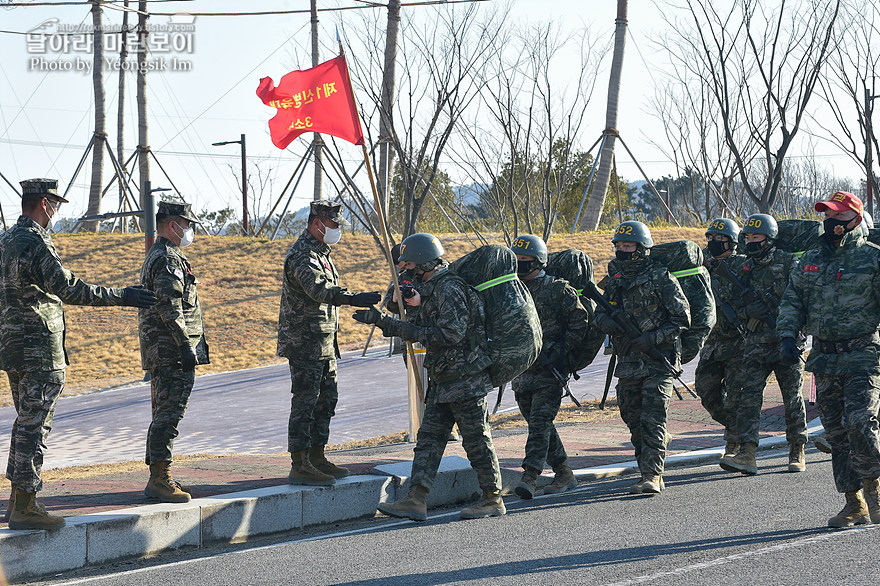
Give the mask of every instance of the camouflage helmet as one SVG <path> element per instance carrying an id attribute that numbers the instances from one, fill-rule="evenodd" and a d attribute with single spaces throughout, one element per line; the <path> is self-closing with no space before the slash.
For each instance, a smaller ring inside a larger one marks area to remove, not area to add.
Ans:
<path id="1" fill-rule="evenodd" d="M 731 242 L 735 243 L 740 233 L 740 229 L 738 225 L 734 220 L 726 218 L 716 218 L 708 225 L 706 232 L 706 236 L 713 235 L 723 235 L 730 238 Z"/>
<path id="2" fill-rule="evenodd" d="M 403 262 L 410 261 L 416 263 L 417 265 L 425 263 L 441 258 L 444 254 L 444 250 L 439 240 L 434 235 L 427 233 L 415 233 L 404 239 L 401 243 L 399 261 Z"/>
<path id="3" fill-rule="evenodd" d="M 775 219 L 771 216 L 763 213 L 749 215 L 741 231 L 745 234 L 749 233 L 766 235 L 768 240 L 772 240 L 776 238 L 778 234 L 778 225 Z"/>
<path id="4" fill-rule="evenodd" d="M 545 243 L 540 237 L 533 235 L 527 234 L 519 236 L 513 240 L 510 248 L 516 254 L 530 256 L 534 257 L 541 266 L 545 266 L 548 258 L 548 251 Z"/>
<path id="5" fill-rule="evenodd" d="M 653 247 L 653 240 L 649 228 L 642 222 L 632 220 L 621 223 L 614 232 L 612 239 L 612 243 L 621 242 L 634 242 L 646 249 Z"/>

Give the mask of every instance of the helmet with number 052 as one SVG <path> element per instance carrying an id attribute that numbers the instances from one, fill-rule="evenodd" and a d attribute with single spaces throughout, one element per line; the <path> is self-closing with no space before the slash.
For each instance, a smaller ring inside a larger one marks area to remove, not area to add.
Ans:
<path id="1" fill-rule="evenodd" d="M 548 258 L 547 246 L 543 240 L 537 236 L 528 234 L 519 236 L 513 240 L 510 248 L 516 254 L 530 256 L 534 257 L 541 266 L 545 266 Z"/>
<path id="2" fill-rule="evenodd" d="M 399 261 L 409 261 L 420 264 L 432 261 L 440 258 L 444 255 L 444 250 L 439 240 L 434 235 L 427 233 L 415 233 L 404 239 L 401 243 Z"/>
<path id="3" fill-rule="evenodd" d="M 767 214 L 759 214 L 750 215 L 746 220 L 742 229 L 742 233 L 764 234 L 769 239 L 775 239 L 778 234 L 778 225 L 775 219 L 771 216 Z"/>
<path id="4" fill-rule="evenodd" d="M 709 225 L 706 231 L 706 236 L 713 235 L 723 235 L 729 237 L 732 242 L 736 241 L 740 233 L 740 229 L 738 225 L 734 220 L 726 218 L 715 218 Z"/>
<path id="5" fill-rule="evenodd" d="M 618 226 L 614 232 L 612 239 L 612 243 L 621 242 L 634 242 L 647 249 L 653 247 L 653 240 L 649 229 L 644 223 L 637 221 L 625 221 Z"/>

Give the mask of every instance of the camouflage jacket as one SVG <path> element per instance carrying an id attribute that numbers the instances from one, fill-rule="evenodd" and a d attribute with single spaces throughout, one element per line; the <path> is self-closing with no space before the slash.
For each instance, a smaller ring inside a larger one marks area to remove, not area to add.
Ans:
<path id="1" fill-rule="evenodd" d="M 604 296 L 611 304 L 624 311 L 635 323 L 643 333 L 654 332 L 656 347 L 678 368 L 680 349 L 679 335 L 690 326 L 689 304 L 676 278 L 672 276 L 666 268 L 656 265 L 649 257 L 633 269 L 624 270 L 621 262 L 612 259 L 608 267 L 609 275 Z M 662 364 L 635 350 L 631 350 L 628 354 L 619 356 L 614 375 L 620 378 L 639 378 L 652 374 L 668 372 Z M 612 342 L 617 349 L 626 345 L 620 337 L 613 337 Z M 604 311 L 599 307 L 597 313 Z"/>
<path id="2" fill-rule="evenodd" d="M 69 363 L 64 345 L 65 325 L 62 303 L 99 306 L 117 306 L 123 303 L 122 289 L 101 287 L 84 283 L 63 265 L 48 231 L 26 216 L 21 216 L 14 226 L 0 236 L 0 369 L 10 371 L 61 370 Z"/>
<path id="3" fill-rule="evenodd" d="M 788 283 L 790 274 L 797 261 L 792 253 L 784 252 L 774 247 L 761 258 L 747 257 L 739 265 L 739 269 L 735 274 L 746 287 L 754 289 L 757 294 L 763 298 L 767 296 L 773 300 L 767 304 L 774 319 L 769 323 L 762 321 L 755 331 L 746 330 L 745 347 L 746 356 L 752 351 L 763 353 L 764 350 L 756 351 L 755 348 L 762 345 L 771 345 L 774 351 L 778 351 L 778 339 L 776 335 L 775 320 L 779 302 Z M 738 315 L 742 324 L 748 324 L 750 318 L 746 315 L 744 305 L 740 302 L 738 310 Z M 765 356 L 766 361 L 776 361 L 775 357 Z"/>
<path id="4" fill-rule="evenodd" d="M 738 308 L 741 304 L 734 286 L 716 274 L 720 260 L 724 260 L 734 274 L 737 274 L 740 266 L 746 259 L 745 255 L 733 254 L 724 259 L 719 260 L 712 257 L 708 251 L 704 249 L 705 266 L 710 275 L 712 291 L 714 296 L 716 307 L 716 321 L 699 355 L 704 358 L 710 358 L 716 351 L 727 355 L 736 352 L 742 354 L 744 341 L 736 326 L 722 309 L 722 303 L 726 303 L 735 315 Z M 742 328 L 746 324 L 736 316 Z"/>
<path id="5" fill-rule="evenodd" d="M 317 240 L 306 229 L 289 250 L 285 258 L 279 320 L 277 355 L 294 360 L 325 360 L 339 357 L 337 338 L 339 305 L 350 305 L 351 293 L 338 285 L 339 275 L 330 257 L 331 251 L 329 246 Z"/>
<path id="6" fill-rule="evenodd" d="M 159 237 L 149 250 L 142 266 L 140 279 L 143 286 L 155 292 L 158 299 L 156 306 L 138 309 L 138 329 L 142 366 L 146 370 L 158 367 L 180 367 L 180 347 L 187 342 L 195 349 L 198 364 L 209 364 L 208 349 L 205 341 L 201 308 L 197 292 L 197 280 L 187 259 L 180 248 L 164 237 Z"/>
<path id="7" fill-rule="evenodd" d="M 478 293 L 461 278 L 442 266 L 430 279 L 421 285 L 422 305 L 413 319 L 416 340 L 426 348 L 424 366 L 428 371 L 429 385 L 426 401 L 433 403 L 448 403 L 486 395 L 492 388 L 487 368 L 492 363 L 484 348 L 486 339 L 484 306 Z"/>
<path id="8" fill-rule="evenodd" d="M 880 344 L 871 343 L 862 348 L 840 353 L 821 353 L 816 349 L 815 339 L 831 342 L 865 337 L 874 334 L 880 324 L 880 247 L 868 242 L 862 232 L 857 230 L 845 235 L 839 248 L 834 248 L 822 241 L 820 248 L 807 251 L 791 275 L 790 283 L 783 296 L 776 327 L 779 337 L 797 337 L 798 331 L 814 337 L 814 346 L 807 360 L 806 369 L 813 372 L 832 374 L 871 371 L 876 372 L 880 366 Z"/>
<path id="9" fill-rule="evenodd" d="M 558 279 L 541 271 L 536 278 L 522 281 L 531 295 L 539 317 L 542 330 L 542 357 L 559 350 L 566 354 L 577 345 L 582 344 L 587 333 L 589 318 L 587 311 L 580 302 L 578 292 L 563 279 Z M 540 356 L 528 370 L 514 380 L 512 384 L 516 388 L 539 384 L 555 383 L 556 380 Z M 565 377 L 569 372 L 560 372 Z"/>

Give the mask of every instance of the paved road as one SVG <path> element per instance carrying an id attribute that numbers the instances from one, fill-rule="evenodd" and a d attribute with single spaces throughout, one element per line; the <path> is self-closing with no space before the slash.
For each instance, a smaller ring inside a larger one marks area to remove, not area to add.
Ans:
<path id="1" fill-rule="evenodd" d="M 155 559 L 127 561 L 54 578 L 53 584 L 92 584 L 99 586 L 166 584 L 256 585 L 289 583 L 395 586 L 454 584 L 543 585 L 574 584 L 654 585 L 853 584 L 876 584 L 876 559 L 880 525 L 834 532 L 824 528 L 828 517 L 840 510 L 842 499 L 833 489 L 829 457 L 809 449 L 806 474 L 780 473 L 788 454 L 774 452 L 755 478 L 721 472 L 717 466 L 673 470 L 667 474 L 667 491 L 658 497 L 632 496 L 625 492 L 633 477 L 583 484 L 579 491 L 527 501 L 507 497 L 507 517 L 459 522 L 456 511 L 434 511 L 427 523 L 419 524 L 380 517 L 304 533 L 296 532 L 244 545 L 162 555 Z"/>
<path id="2" fill-rule="evenodd" d="M 214 453 L 276 453 L 286 451 L 287 421 L 289 410 L 289 372 L 286 363 L 259 368 L 197 377 L 187 414 L 181 424 L 175 454 Z M 150 419 L 150 395 L 148 385 L 137 385 L 128 388 L 64 398 L 59 401 L 45 463 L 46 469 L 85 464 L 139 460 L 143 458 L 145 433 Z M 360 352 L 346 353 L 338 362 L 340 399 L 331 426 L 330 442 L 335 444 L 398 432 L 408 428 L 406 372 L 400 356 L 387 357 L 387 349 L 380 349 L 361 357 Z M 601 398 L 608 358 L 601 354 L 594 364 L 581 371 L 581 379 L 571 383 L 572 392 L 579 398 Z M 15 416 L 14 407 L 0 409 L 0 446 L 6 446 Z M 516 409 L 513 393 L 507 388 L 500 410 Z M 691 382 L 695 361 L 686 367 L 685 381 Z M 0 448 L 0 469 L 5 469 L 7 450 Z M 496 396 L 494 391 L 489 397 L 493 406 Z"/>

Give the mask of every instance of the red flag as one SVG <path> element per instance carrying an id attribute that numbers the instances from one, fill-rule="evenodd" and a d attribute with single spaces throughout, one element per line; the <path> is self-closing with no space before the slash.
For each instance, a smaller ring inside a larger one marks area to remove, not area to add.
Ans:
<path id="1" fill-rule="evenodd" d="M 306 132 L 316 132 L 325 133 L 359 145 L 364 144 L 364 139 L 350 86 L 345 56 L 341 55 L 310 69 L 290 72 L 282 77 L 277 88 L 270 77 L 261 78 L 256 94 L 264 104 L 277 108 L 277 113 L 268 123 L 273 144 L 283 150 L 299 135 Z"/>

